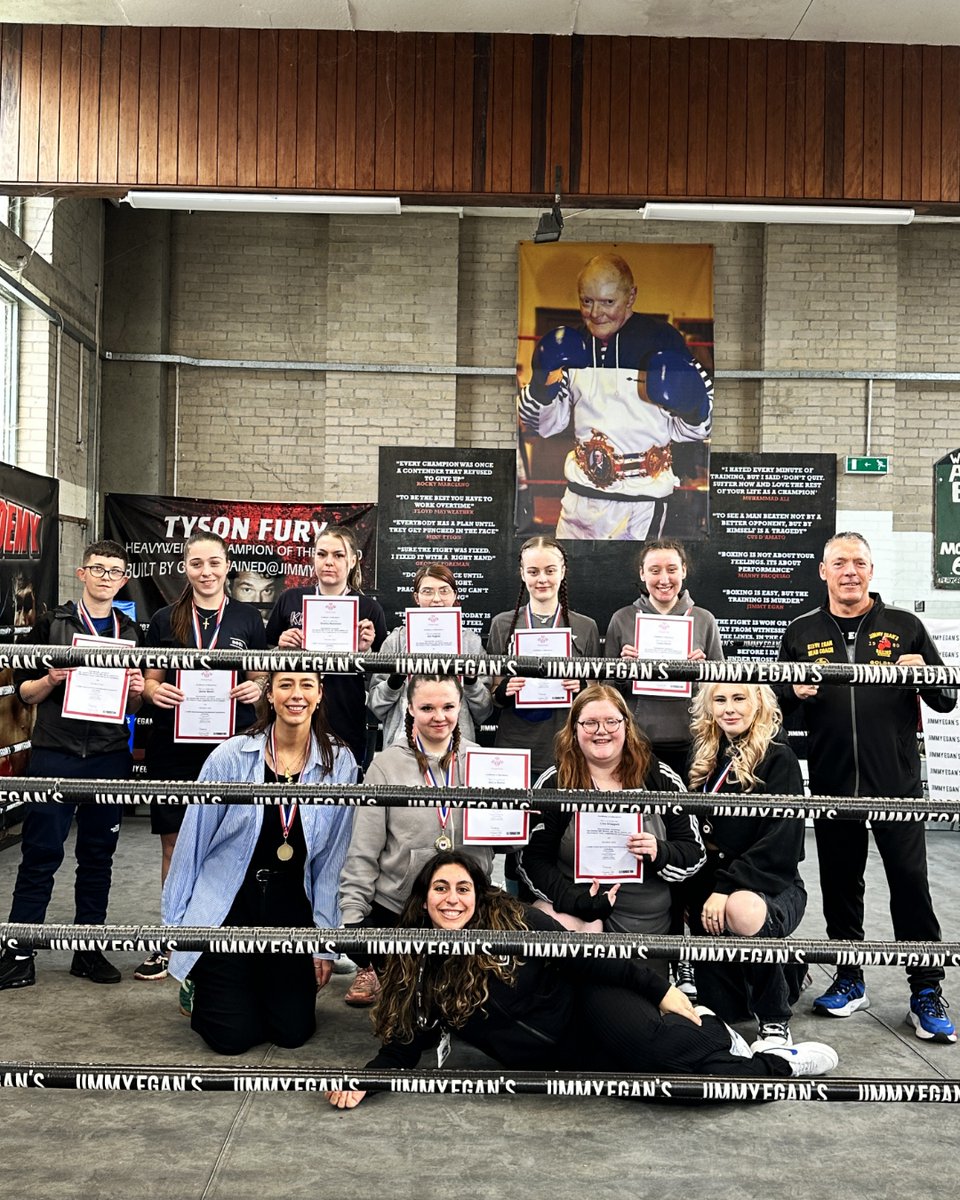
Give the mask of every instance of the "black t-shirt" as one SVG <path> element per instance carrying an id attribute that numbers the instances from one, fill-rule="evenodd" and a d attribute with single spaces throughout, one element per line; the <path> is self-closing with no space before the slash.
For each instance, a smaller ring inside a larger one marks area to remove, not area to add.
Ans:
<path id="1" fill-rule="evenodd" d="M 153 722 L 147 746 L 148 774 L 158 778 L 195 778 L 206 759 L 215 747 L 215 743 L 199 745 L 174 742 L 175 710 L 149 705 L 149 711 Z M 229 599 L 224 609 L 216 649 L 263 650 L 267 647 L 265 630 L 259 610 L 251 604 Z M 145 645 L 154 648 L 178 648 L 183 644 L 174 637 L 171 625 L 172 606 L 168 606 L 154 613 L 147 631 Z M 203 648 L 209 648 L 216 626 L 216 611 L 199 608 Z M 255 705 L 236 703 L 235 726 L 238 734 L 256 721 Z M 164 681 L 176 686 L 177 672 L 168 669 Z M 192 629 L 187 647 L 195 645 Z M 210 620 L 207 629 L 203 628 L 203 618 Z"/>
<path id="2" fill-rule="evenodd" d="M 363 675 L 327 675 L 324 679 L 324 703 L 328 721 L 333 731 L 351 748 L 358 763 L 364 765 L 366 745 L 366 690 Z M 288 629 L 301 627 L 303 597 L 317 594 L 315 586 L 286 589 L 277 602 L 266 625 L 267 642 L 272 647 L 277 646 L 281 634 Z M 371 620 L 376 630 L 371 650 L 377 652 L 387 636 L 385 615 L 379 603 L 371 597 L 351 591 L 348 595 L 359 595 L 359 620 Z"/>

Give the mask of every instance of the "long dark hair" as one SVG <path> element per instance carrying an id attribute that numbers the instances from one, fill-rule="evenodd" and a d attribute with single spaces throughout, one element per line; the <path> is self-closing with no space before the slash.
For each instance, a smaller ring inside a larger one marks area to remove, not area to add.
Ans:
<path id="1" fill-rule="evenodd" d="M 188 581 L 184 589 L 171 608 L 170 619 L 171 630 L 174 637 L 181 645 L 187 646 L 191 639 L 193 592 L 192 586 Z M 194 533 L 186 540 L 183 550 L 184 563 L 192 546 L 201 542 L 211 542 L 219 545 L 223 550 L 228 565 L 230 558 L 230 548 L 224 539 L 217 534 L 203 529 Z"/>
<path id="2" fill-rule="evenodd" d="M 609 701 L 624 719 L 625 742 L 616 776 L 624 789 L 638 789 L 643 787 L 645 778 L 653 757 L 651 744 L 634 722 L 623 696 L 612 686 L 601 684 L 592 684 L 578 693 L 568 714 L 567 721 L 554 739 L 554 750 L 557 767 L 557 784 L 560 788 L 589 790 L 592 786 L 591 774 L 577 737 L 577 723 L 586 705 L 595 701 Z"/>
<path id="3" fill-rule="evenodd" d="M 414 719 L 409 707 L 419 686 L 424 683 L 452 683 L 455 687 L 462 705 L 463 687 L 460 677 L 451 675 L 432 675 L 428 676 L 410 676 L 405 689 L 407 706 L 405 712 L 405 732 L 408 746 L 414 752 L 420 772 L 425 773 L 429 766 L 427 758 L 417 744 L 414 729 Z M 454 729 L 450 745 L 447 751 L 438 761 L 442 770 L 446 771 L 450 761 L 455 760 L 460 748 L 461 734 L 459 722 Z"/>
<path id="4" fill-rule="evenodd" d="M 317 744 L 320 761 L 325 773 L 332 771 L 335 758 L 334 747 L 346 745 L 333 730 L 327 719 L 324 700 L 322 694 L 311 718 L 311 733 Z M 257 703 L 258 720 L 246 731 L 249 737 L 268 732 L 276 719 L 273 707 L 267 698 L 267 693 L 271 688 L 276 676 L 282 674 L 311 674 L 316 676 L 319 685 L 322 690 L 322 675 L 318 672 L 275 671 L 269 673 L 267 684 L 260 699 Z"/>
<path id="5" fill-rule="evenodd" d="M 488 976 L 491 971 L 505 982 L 512 983 L 517 969 L 517 960 L 480 955 L 451 956 L 435 962 L 413 955 L 395 955 L 389 957 L 381 978 L 381 992 L 373 1017 L 375 1031 L 382 1040 L 411 1041 L 419 1021 L 433 1012 L 452 1028 L 462 1028 L 471 1015 L 488 1000 Z M 476 901 L 475 911 L 465 927 L 506 931 L 526 929 L 523 907 L 519 902 L 491 884 L 477 860 L 460 850 L 438 852 L 426 863 L 416 878 L 398 924 L 402 928 L 423 929 L 432 927 L 425 906 L 431 882 L 436 871 L 448 865 L 458 865 L 468 872 L 473 883 Z M 433 969 L 425 970 L 427 962 Z"/>
<path id="6" fill-rule="evenodd" d="M 521 547 L 518 560 L 522 569 L 523 564 L 523 554 L 530 549 L 544 549 L 556 551 L 561 557 L 565 572 L 559 586 L 558 595 L 563 625 L 569 628 L 570 622 L 566 573 L 567 557 L 562 545 L 552 537 L 538 534 L 526 540 Z M 521 583 L 513 615 L 507 636 L 507 647 L 509 652 L 512 637 L 515 630 L 520 610 L 529 597 L 529 592 L 521 576 Z"/>

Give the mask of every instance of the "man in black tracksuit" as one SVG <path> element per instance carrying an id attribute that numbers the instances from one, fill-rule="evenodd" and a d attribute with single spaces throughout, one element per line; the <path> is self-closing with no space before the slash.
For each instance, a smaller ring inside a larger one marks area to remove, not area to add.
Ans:
<path id="1" fill-rule="evenodd" d="M 885 686 L 798 685 L 781 688 L 781 702 L 787 711 L 799 705 L 807 727 L 811 791 L 819 795 L 883 797 L 922 797 L 917 736 L 917 688 Z M 859 533 L 839 533 L 827 542 L 819 572 L 829 591 L 826 606 L 795 619 L 785 631 L 779 658 L 793 662 L 922 665 L 942 662 L 924 626 L 912 613 L 884 605 L 878 594 L 868 591 L 874 570 L 869 546 Z M 876 822 L 872 832 L 887 876 L 894 933 L 898 940 L 939 941 L 941 936 L 928 885 L 924 823 Z M 864 879 L 868 842 L 865 823 L 847 820 L 824 820 L 815 822 L 824 914 L 830 939 L 864 940 Z M 956 1034 L 939 990 L 945 972 L 936 967 L 908 968 L 912 997 L 907 1019 L 921 1039 L 955 1043 Z M 869 1005 L 861 969 L 843 966 L 825 994 L 814 1000 L 814 1012 L 843 1017 Z M 920 698 L 935 711 L 948 712 L 956 705 L 956 689 L 933 687 L 919 689 Z"/>

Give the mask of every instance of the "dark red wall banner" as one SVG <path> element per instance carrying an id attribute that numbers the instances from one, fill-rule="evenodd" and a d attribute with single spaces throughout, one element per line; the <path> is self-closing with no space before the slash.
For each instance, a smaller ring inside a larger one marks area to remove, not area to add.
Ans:
<path id="1" fill-rule="evenodd" d="M 32 627 L 37 615 L 57 602 L 59 560 L 58 513 L 59 481 L 0 463 L 0 641 L 11 641 Z M 33 723 L 33 709 L 22 706 L 13 693 L 11 672 L 0 670 L 0 775 L 21 775 L 27 763 L 23 744 L 28 744 Z"/>
<path id="2" fill-rule="evenodd" d="M 185 540 L 195 532 L 207 530 L 221 535 L 231 547 L 232 570 L 227 585 L 232 596 L 257 605 L 266 617 L 284 588 L 308 585 L 313 578 L 313 548 L 317 537 L 330 525 L 345 524 L 355 533 L 361 549 L 365 592 L 375 591 L 377 506 L 368 504 L 281 503 L 169 497 L 113 493 L 105 498 L 105 536 L 125 544 L 130 560 L 130 581 L 120 597 L 135 601 L 137 619 L 144 623 L 159 608 L 174 601 L 184 586 L 182 551 Z"/>

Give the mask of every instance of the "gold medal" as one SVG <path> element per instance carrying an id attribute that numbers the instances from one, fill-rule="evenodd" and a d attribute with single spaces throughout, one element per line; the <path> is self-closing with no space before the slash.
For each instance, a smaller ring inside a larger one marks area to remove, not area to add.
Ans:
<path id="1" fill-rule="evenodd" d="M 284 862 L 288 861 L 293 858 L 294 852 L 293 848 L 288 842 L 284 841 L 277 849 L 276 854 L 278 859 Z"/>
<path id="2" fill-rule="evenodd" d="M 445 852 L 453 849 L 453 843 L 451 838 L 445 833 L 441 833 L 435 840 L 434 844 L 435 848 L 438 852 Z"/>

